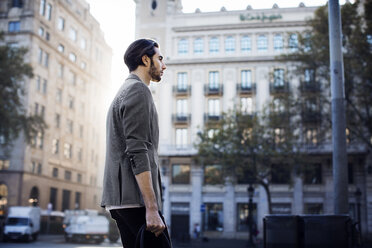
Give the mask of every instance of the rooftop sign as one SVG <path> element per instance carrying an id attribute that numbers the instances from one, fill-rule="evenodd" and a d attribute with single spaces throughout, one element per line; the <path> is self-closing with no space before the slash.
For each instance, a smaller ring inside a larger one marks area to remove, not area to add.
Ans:
<path id="1" fill-rule="evenodd" d="M 248 14 L 240 14 L 240 20 L 243 21 L 262 20 L 260 21 L 265 22 L 267 19 L 270 22 L 277 19 L 282 19 L 282 15 L 280 14 L 265 15 L 264 13 L 261 13 L 261 15 L 259 14 L 254 15 Z"/>

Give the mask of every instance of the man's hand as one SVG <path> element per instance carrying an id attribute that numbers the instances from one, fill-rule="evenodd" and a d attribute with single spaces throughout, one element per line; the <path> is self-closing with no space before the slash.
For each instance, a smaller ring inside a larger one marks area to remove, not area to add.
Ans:
<path id="1" fill-rule="evenodd" d="M 165 225 L 159 215 L 158 211 L 153 211 L 146 209 L 146 222 L 147 228 L 145 229 L 155 234 L 156 238 L 157 237 L 164 231 L 165 227 Z"/>

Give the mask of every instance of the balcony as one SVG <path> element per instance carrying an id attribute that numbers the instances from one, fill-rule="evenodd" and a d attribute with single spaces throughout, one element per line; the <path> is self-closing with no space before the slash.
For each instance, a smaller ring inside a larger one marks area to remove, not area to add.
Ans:
<path id="1" fill-rule="evenodd" d="M 249 84 L 251 85 L 246 85 L 241 83 L 236 85 L 237 93 L 239 95 L 247 95 L 254 94 L 256 91 L 256 84 L 254 83 Z"/>
<path id="2" fill-rule="evenodd" d="M 321 113 L 317 111 L 311 110 L 306 110 L 308 111 L 303 111 L 301 114 L 302 121 L 305 123 L 319 123 L 321 120 Z"/>
<path id="3" fill-rule="evenodd" d="M 172 120 L 173 124 L 189 124 L 191 121 L 191 114 L 173 114 L 172 116 Z"/>
<path id="4" fill-rule="evenodd" d="M 204 123 L 216 123 L 220 121 L 222 117 L 220 116 L 222 115 L 215 114 L 205 113 L 204 116 Z"/>
<path id="5" fill-rule="evenodd" d="M 301 81 L 300 86 L 300 88 L 301 92 L 306 93 L 317 93 L 321 91 L 321 87 L 319 82 L 317 81 L 309 82 Z"/>
<path id="6" fill-rule="evenodd" d="M 213 95 L 217 95 L 222 96 L 223 94 L 223 85 L 220 84 L 216 85 L 212 85 L 214 86 L 207 84 L 204 86 L 204 90 L 205 96 Z"/>
<path id="7" fill-rule="evenodd" d="M 289 88 L 289 83 L 285 81 L 281 82 L 270 82 L 270 94 L 275 94 L 288 93 L 290 89 Z"/>
<path id="8" fill-rule="evenodd" d="M 177 96 L 187 96 L 191 95 L 191 85 L 183 87 L 177 86 L 173 86 L 173 94 Z"/>

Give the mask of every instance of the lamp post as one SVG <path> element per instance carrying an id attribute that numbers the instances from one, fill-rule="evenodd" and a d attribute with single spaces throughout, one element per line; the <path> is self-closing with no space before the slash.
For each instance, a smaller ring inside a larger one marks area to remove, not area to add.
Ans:
<path id="1" fill-rule="evenodd" d="M 249 201 L 248 206 L 248 215 L 249 239 L 247 245 L 247 247 L 254 247 L 253 239 L 253 235 L 252 231 L 253 223 L 252 219 L 253 203 L 254 189 L 251 183 L 248 188 L 247 187 Z"/>
<path id="2" fill-rule="evenodd" d="M 362 193 L 359 187 L 357 187 L 355 193 L 354 192 L 356 203 L 357 210 L 356 208 L 357 214 L 357 218 L 358 228 L 361 236 L 362 231 L 361 230 L 361 215 L 360 211 L 361 201 L 361 197 Z"/>

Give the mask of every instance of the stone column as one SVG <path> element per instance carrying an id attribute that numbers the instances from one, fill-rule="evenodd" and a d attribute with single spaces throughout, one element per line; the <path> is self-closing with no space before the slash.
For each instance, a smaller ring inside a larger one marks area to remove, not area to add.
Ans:
<path id="1" fill-rule="evenodd" d="M 303 205 L 304 207 L 303 200 L 303 181 L 301 177 L 299 176 L 294 175 L 294 182 L 293 199 L 292 214 L 298 215 L 303 213 Z"/>
<path id="2" fill-rule="evenodd" d="M 227 178 L 225 183 L 226 191 L 225 199 L 223 203 L 224 223 L 223 229 L 224 235 L 224 237 L 231 238 L 233 238 L 236 232 L 236 216 L 235 189 L 233 183 L 232 183 L 230 178 Z"/>

